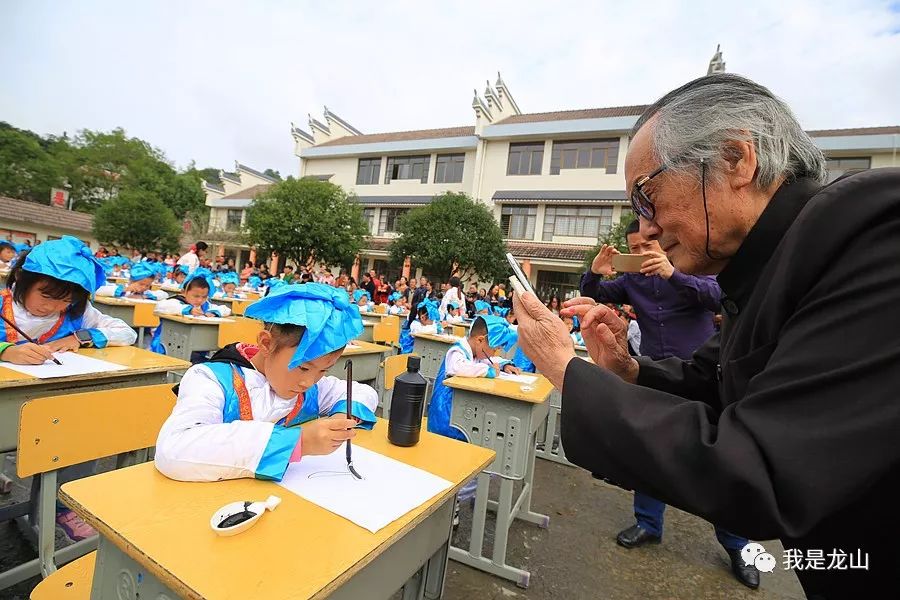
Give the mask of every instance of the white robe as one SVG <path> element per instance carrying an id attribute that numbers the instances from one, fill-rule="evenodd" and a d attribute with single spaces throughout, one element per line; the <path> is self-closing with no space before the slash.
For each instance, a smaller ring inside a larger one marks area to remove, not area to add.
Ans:
<path id="1" fill-rule="evenodd" d="M 107 315 L 101 312 L 88 302 L 82 321 L 82 329 L 98 329 L 107 339 L 107 344 L 111 346 L 128 346 L 134 344 L 138 335 L 128 324 L 121 320 Z M 31 338 L 36 339 L 51 329 L 59 319 L 59 314 L 55 313 L 45 317 L 39 317 L 31 314 L 22 306 L 17 303 L 13 303 L 13 310 L 16 325 Z"/>

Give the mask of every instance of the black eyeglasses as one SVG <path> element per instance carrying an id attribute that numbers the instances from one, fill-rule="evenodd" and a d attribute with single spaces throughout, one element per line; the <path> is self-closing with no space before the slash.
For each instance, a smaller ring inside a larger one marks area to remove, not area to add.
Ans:
<path id="1" fill-rule="evenodd" d="M 663 165 L 649 175 L 640 178 L 634 185 L 631 195 L 631 204 L 633 212 L 638 216 L 650 221 L 654 220 L 655 212 L 655 206 L 646 193 L 642 188 L 652 179 L 667 169 L 667 165 Z"/>

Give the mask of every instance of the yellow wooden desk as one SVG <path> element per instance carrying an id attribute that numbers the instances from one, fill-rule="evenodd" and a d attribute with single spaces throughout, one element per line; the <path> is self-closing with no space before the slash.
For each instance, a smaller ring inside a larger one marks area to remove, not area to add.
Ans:
<path id="1" fill-rule="evenodd" d="M 145 598 L 149 599 L 202 598 L 209 600 L 385 599 L 407 584 L 403 598 L 441 598 L 455 494 L 463 484 L 493 460 L 493 452 L 424 432 L 417 446 L 405 448 L 390 445 L 386 439 L 387 422 L 380 420 L 372 432 L 359 431 L 354 443 L 450 480 L 454 486 L 374 534 L 309 502 L 270 481 L 245 479 L 208 483 L 187 483 L 168 480 L 148 463 L 63 484 L 59 496 L 101 534 L 91 599 Z M 214 511 L 233 500 L 264 499 L 275 493 L 283 502 L 250 529 L 234 537 L 219 537 L 210 530 L 209 521 Z"/>
<path id="2" fill-rule="evenodd" d="M 356 339 L 360 341 L 373 342 L 373 329 L 376 324 L 380 322 L 380 320 L 368 320 L 368 321 L 364 319 L 363 322 L 364 329 L 362 334 Z"/>
<path id="3" fill-rule="evenodd" d="M 126 284 L 130 282 L 129 278 L 119 277 L 115 277 L 109 276 L 111 277 L 107 277 L 107 281 L 117 284 Z"/>
<path id="4" fill-rule="evenodd" d="M 155 283 L 151 285 L 151 290 L 161 290 L 173 294 L 177 294 L 182 291 L 180 286 L 175 286 Z"/>
<path id="5" fill-rule="evenodd" d="M 170 380 L 169 372 L 180 373 L 190 367 L 189 363 L 132 346 L 79 350 L 81 354 L 128 367 L 126 370 L 51 379 L 40 379 L 0 366 L 0 454 L 13 451 L 17 448 L 17 436 L 18 416 L 21 405 L 31 399 L 64 394 L 165 383 Z M 0 522 L 24 515 L 28 510 L 28 502 L 3 507 L 0 511 Z"/>
<path id="6" fill-rule="evenodd" d="M 353 376 L 356 381 L 365 382 L 374 381 L 377 377 L 380 364 L 385 353 L 392 352 L 392 348 L 382 345 L 353 339 L 353 347 L 346 348 L 341 357 L 328 372 L 328 374 L 342 379 L 346 377 L 345 366 L 347 359 L 353 359 Z"/>
<path id="7" fill-rule="evenodd" d="M 190 361 L 191 352 L 204 352 L 213 351 L 218 349 L 219 322 L 198 319 L 181 315 L 159 315 L 162 332 L 160 339 L 166 350 L 166 355 Z"/>
<path id="8" fill-rule="evenodd" d="M 428 379 L 432 380 L 436 377 L 442 362 L 447 352 L 452 344 L 461 339 L 455 336 L 445 334 L 443 335 L 425 334 L 417 333 L 412 335 L 414 341 L 413 352 L 421 357 L 420 373 Z"/>
<path id="9" fill-rule="evenodd" d="M 546 423 L 549 407 L 547 399 L 554 388 L 547 378 L 537 375 L 538 379 L 529 390 L 522 390 L 523 384 L 501 379 L 452 377 L 443 382 L 454 390 L 450 421 L 452 425 L 460 429 L 471 443 L 495 450 L 497 458 L 479 475 L 473 517 L 472 531 L 468 550 L 451 546 L 450 558 L 478 569 L 513 581 L 522 588 L 528 587 L 531 572 L 505 564 L 509 530 L 514 519 L 519 519 L 545 528 L 549 526 L 549 516 L 531 511 L 535 455 L 536 433 Z M 483 555 L 484 531 L 488 507 L 496 511 L 493 552 L 490 558 Z M 490 474 L 498 475 L 500 479 L 499 499 L 495 502 L 489 500 Z M 518 498 L 513 498 L 515 480 L 522 480 L 523 486 Z"/>

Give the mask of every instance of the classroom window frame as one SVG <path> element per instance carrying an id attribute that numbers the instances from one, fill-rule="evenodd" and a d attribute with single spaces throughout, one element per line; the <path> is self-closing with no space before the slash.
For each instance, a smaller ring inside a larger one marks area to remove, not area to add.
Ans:
<path id="1" fill-rule="evenodd" d="M 552 242 L 555 237 L 579 237 L 596 239 L 609 232 L 612 226 L 613 206 L 579 205 L 546 206 L 542 234 L 542 241 Z"/>
<path id="2" fill-rule="evenodd" d="M 559 175 L 564 170 L 604 168 L 607 174 L 615 174 L 617 170 L 620 140 L 616 138 L 590 138 L 592 139 L 569 140 L 561 140 L 553 142 L 551 153 L 550 175 Z"/>
<path id="3" fill-rule="evenodd" d="M 382 157 L 359 158 L 358 163 L 356 185 L 377 185 L 379 181 L 381 171 Z"/>
<path id="4" fill-rule="evenodd" d="M 543 157 L 546 143 L 542 142 L 533 142 L 509 143 L 507 171 L 507 176 L 514 176 L 541 175 L 542 171 Z"/>
<path id="5" fill-rule="evenodd" d="M 465 153 L 453 153 L 449 154 L 438 154 L 436 158 L 434 183 L 461 183 L 463 180 L 465 165 Z"/>
<path id="6" fill-rule="evenodd" d="M 501 206 L 501 215 L 500 224 L 504 239 L 534 240 L 535 231 L 537 219 L 537 205 L 528 205 L 506 204 Z"/>
<path id="7" fill-rule="evenodd" d="M 391 181 L 404 180 L 418 180 L 423 184 L 428 182 L 429 170 L 431 155 L 409 155 L 388 157 L 384 180 L 384 184 L 390 184 Z"/>
<path id="8" fill-rule="evenodd" d="M 366 207 L 362 208 L 363 216 L 367 223 L 367 229 L 370 235 L 371 234 L 375 225 L 376 208 L 372 207 Z"/>
<path id="9" fill-rule="evenodd" d="M 228 208 L 226 212 L 225 231 L 232 232 L 237 232 L 241 230 L 243 219 L 243 209 L 234 209 Z"/>
<path id="10" fill-rule="evenodd" d="M 377 235 L 380 235 L 396 233 L 400 218 L 409 212 L 410 208 L 390 207 L 382 207 L 380 210 Z"/>

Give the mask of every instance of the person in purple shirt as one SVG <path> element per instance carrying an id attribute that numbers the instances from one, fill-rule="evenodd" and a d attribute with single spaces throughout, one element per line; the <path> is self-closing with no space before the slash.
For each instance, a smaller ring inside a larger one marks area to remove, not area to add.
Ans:
<path id="1" fill-rule="evenodd" d="M 676 270 L 655 240 L 648 240 L 639 233 L 639 223 L 636 219 L 625 230 L 630 253 L 647 256 L 640 273 L 625 273 L 612 280 L 603 279 L 615 273 L 611 265 L 612 256 L 619 253 L 614 247 L 604 245 L 581 280 L 581 294 L 592 298 L 600 303 L 629 304 L 633 306 L 641 333 L 640 354 L 657 360 L 674 356 L 686 360 L 715 333 L 714 317 L 720 306 L 722 294 L 715 277 L 688 275 Z M 617 534 L 617 543 L 627 549 L 661 541 L 665 503 L 635 490 L 634 497 L 634 512 L 637 523 Z M 747 539 L 716 527 L 716 538 L 730 556 L 734 578 L 753 590 L 759 586 L 759 573 L 754 565 L 745 566 L 740 550 L 748 543 Z"/>

